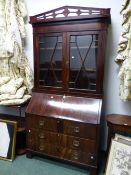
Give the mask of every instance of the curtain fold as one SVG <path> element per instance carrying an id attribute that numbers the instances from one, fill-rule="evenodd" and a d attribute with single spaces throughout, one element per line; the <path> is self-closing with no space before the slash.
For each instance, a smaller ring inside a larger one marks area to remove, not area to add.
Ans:
<path id="1" fill-rule="evenodd" d="M 0 0 L 0 22 L 1 20 L 0 27 L 0 76 L 2 81 L 0 81 L 0 105 L 15 105 L 23 103 L 28 100 L 31 96 L 33 85 L 33 74 L 28 60 L 25 54 L 24 49 L 24 40 L 26 37 L 25 23 L 25 19 L 27 16 L 27 12 L 24 0 Z M 20 79 L 22 83 L 18 86 L 15 86 L 16 84 L 12 84 L 12 82 L 19 82 Z M 23 86 L 23 90 L 21 92 L 20 90 Z M 14 87 L 17 89 L 13 92 Z M 19 93 L 22 92 L 22 94 Z M 24 89 L 24 94 L 23 92 Z"/>
<path id="2" fill-rule="evenodd" d="M 122 16 L 122 32 L 120 38 L 120 40 L 118 46 L 118 52 L 117 56 L 115 60 L 116 63 L 120 65 L 120 67 L 119 74 L 118 74 L 120 82 L 119 89 L 119 93 L 120 97 L 123 101 L 127 101 L 131 100 L 131 1 L 129 0 L 124 0 L 122 6 L 121 12 L 120 13 Z"/>

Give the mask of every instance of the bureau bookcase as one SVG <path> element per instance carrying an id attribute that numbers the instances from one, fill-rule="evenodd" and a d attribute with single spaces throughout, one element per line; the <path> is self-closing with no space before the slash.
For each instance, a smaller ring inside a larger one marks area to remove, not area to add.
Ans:
<path id="1" fill-rule="evenodd" d="M 104 60 L 106 41 L 107 29 L 110 22 L 110 9 L 82 7 L 74 6 L 65 6 L 53 10 L 30 17 L 30 22 L 33 27 L 34 62 L 34 91 L 30 102 L 26 110 L 27 138 L 27 157 L 32 157 L 32 155 L 38 155 L 85 167 L 89 169 L 92 175 L 97 175 L 98 159 L 99 135 L 103 90 Z"/>

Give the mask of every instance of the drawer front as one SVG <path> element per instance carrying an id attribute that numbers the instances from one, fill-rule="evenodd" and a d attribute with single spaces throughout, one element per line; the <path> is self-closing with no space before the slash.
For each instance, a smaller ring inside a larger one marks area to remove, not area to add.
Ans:
<path id="1" fill-rule="evenodd" d="M 45 130 L 29 129 L 27 131 L 27 146 L 28 148 L 40 151 L 42 151 L 42 147 L 45 147 L 45 145 L 50 144 L 58 146 L 60 141 L 60 139 L 59 134 L 53 132 L 49 132 Z"/>
<path id="2" fill-rule="evenodd" d="M 80 151 L 88 153 L 94 153 L 96 149 L 96 142 L 90 139 L 84 139 L 76 137 L 67 136 L 63 136 L 63 142 L 61 142 L 65 144 L 62 145 L 61 143 L 62 146 L 67 148 L 70 149 L 80 150 Z M 65 143 L 65 138 L 66 138 L 66 142 Z"/>
<path id="3" fill-rule="evenodd" d="M 96 164 L 96 154 L 94 153 L 89 153 L 83 152 L 79 150 L 75 150 L 66 148 L 60 147 L 56 145 L 47 143 L 40 143 L 40 144 L 36 146 L 33 150 L 38 152 L 44 155 L 46 155 L 56 157 L 62 159 L 71 161 L 75 163 L 80 163 L 84 165 L 90 165 L 95 166 Z M 29 149 L 31 149 L 30 147 Z"/>
<path id="4" fill-rule="evenodd" d="M 97 131 L 97 125 L 93 124 L 95 125 L 91 124 L 86 124 L 77 122 L 69 121 L 63 121 L 63 133 L 65 134 L 74 136 L 79 137 L 92 139 L 96 139 Z"/>
<path id="5" fill-rule="evenodd" d="M 39 131 L 35 129 L 29 129 L 27 132 L 27 142 L 28 147 L 32 148 L 39 147 L 41 145 L 47 144 L 52 144 L 58 147 L 66 148 L 69 149 L 73 149 L 80 150 L 84 152 L 90 153 L 94 153 L 96 149 L 96 142 L 94 140 L 88 139 L 79 138 L 79 137 L 70 136 L 62 134 L 51 132 L 39 130 Z"/>
<path id="6" fill-rule="evenodd" d="M 27 127 L 30 129 L 32 128 L 41 130 L 45 130 L 50 131 L 62 133 L 66 135 L 69 135 L 79 137 L 90 139 L 96 139 L 97 131 L 97 125 L 93 124 L 89 124 L 77 122 L 72 121 L 62 120 L 50 118 L 43 117 L 37 116 L 33 116 L 29 117 L 29 115 L 26 119 L 27 123 Z"/>
<path id="7" fill-rule="evenodd" d="M 64 159 L 71 160 L 69 161 L 80 163 L 84 165 L 90 165 L 95 166 L 97 161 L 96 158 L 96 154 L 94 153 L 95 154 L 86 153 L 81 151 L 69 149 L 67 149 L 64 155 Z"/>
<path id="8" fill-rule="evenodd" d="M 45 130 L 54 131 L 56 132 L 57 130 L 57 126 L 59 122 L 59 120 L 56 120 L 52 118 L 41 117 L 37 116 L 31 116 L 26 118 L 27 126 L 29 128 L 43 129 Z"/>
<path id="9" fill-rule="evenodd" d="M 96 154 L 94 153 L 88 153 L 77 150 L 70 149 L 66 148 L 60 147 L 56 145 L 46 143 L 44 144 L 41 143 L 40 145 L 37 145 L 36 150 L 37 151 L 43 154 L 45 154 L 49 156 L 54 156 L 58 158 L 68 160 L 73 162 L 80 163 L 85 165 L 89 164 L 87 165 L 94 165 L 95 167 L 96 163 Z"/>
<path id="10" fill-rule="evenodd" d="M 66 149 L 63 148 L 53 144 L 46 143 L 40 142 L 42 143 L 37 144 L 35 151 L 37 151 L 43 154 L 49 155 L 50 156 L 54 156 L 59 158 L 63 158 L 65 153 Z"/>

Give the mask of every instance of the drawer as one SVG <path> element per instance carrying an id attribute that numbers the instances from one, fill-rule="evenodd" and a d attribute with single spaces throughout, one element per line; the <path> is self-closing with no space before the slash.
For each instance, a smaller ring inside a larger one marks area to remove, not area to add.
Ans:
<path id="1" fill-rule="evenodd" d="M 69 149 L 70 150 L 66 150 L 66 151 L 63 158 L 69 160 L 73 162 L 76 162 L 84 165 L 88 165 L 95 166 L 97 164 L 96 155 L 97 154 L 86 153 L 81 151 Z"/>
<path id="2" fill-rule="evenodd" d="M 90 139 L 96 139 L 97 131 L 97 124 L 92 124 L 82 123 L 74 121 L 62 120 L 51 118 L 42 117 L 38 116 L 33 116 L 33 115 L 31 116 L 26 118 L 27 123 L 27 127 L 30 129 L 32 128 L 41 130 L 45 130 L 50 131 L 62 133 L 66 135 L 70 135 L 74 136 L 79 137 Z"/>
<path id="3" fill-rule="evenodd" d="M 63 158 L 65 154 L 66 150 L 66 149 L 53 144 L 45 143 L 39 143 L 41 144 L 37 145 L 35 151 L 39 151 L 37 152 L 51 156 L 54 156 L 59 158 Z"/>
<path id="4" fill-rule="evenodd" d="M 64 135 L 63 134 L 61 145 L 63 147 L 65 147 L 69 149 L 73 149 L 82 151 L 88 153 L 94 153 L 96 150 L 96 142 L 93 140 L 89 139 L 85 139 L 77 137 L 70 136 Z"/>
<path id="5" fill-rule="evenodd" d="M 59 122 L 60 121 L 52 118 L 48 118 L 44 117 L 36 116 L 31 115 L 31 116 L 26 117 L 27 127 L 30 128 L 41 129 L 53 131 L 57 131 L 57 125 Z"/>
<path id="6" fill-rule="evenodd" d="M 58 158 L 71 161 L 75 163 L 80 163 L 84 165 L 94 165 L 92 166 L 96 165 L 96 158 L 95 154 L 91 153 L 86 153 L 81 151 L 70 149 L 64 148 L 51 144 L 46 143 L 44 144 L 40 144 L 40 145 L 36 147 L 36 151 L 38 151 L 40 153 L 45 154 L 49 156 L 53 156 Z"/>
<path id="7" fill-rule="evenodd" d="M 35 129 L 30 129 L 32 130 L 28 130 L 27 133 L 27 149 L 29 149 L 40 152 L 41 153 L 52 155 L 56 156 L 57 155 L 58 155 L 59 151 L 60 150 L 56 148 L 59 147 L 54 144 L 49 143 L 49 139 L 47 142 L 47 137 L 46 139 L 44 135 L 43 137 L 42 134 L 39 138 L 38 133 L 39 132 Z M 51 134 L 46 134 L 46 137 L 48 136 Z M 52 142 L 54 141 L 53 139 Z"/>
<path id="8" fill-rule="evenodd" d="M 29 129 L 27 131 L 27 145 L 29 148 L 33 148 L 37 147 L 37 148 L 41 145 L 49 144 L 58 145 L 59 145 L 60 139 L 61 141 L 60 137 L 61 138 L 59 134 L 52 132 L 47 131 L 45 130 Z"/>
<path id="9" fill-rule="evenodd" d="M 87 165 L 87 164 L 91 165 L 95 165 L 96 163 L 96 157 L 95 142 L 91 140 L 86 139 L 82 139 L 75 137 L 71 137 L 66 135 L 60 134 L 59 135 L 55 133 L 49 132 L 44 132 L 45 136 L 44 136 L 40 138 L 39 139 L 37 130 L 29 130 L 27 133 L 27 149 L 30 149 L 38 152 L 42 154 L 46 154 L 47 155 L 56 157 L 74 162 L 75 162 Z"/>
<path id="10" fill-rule="evenodd" d="M 66 135 L 52 132 L 44 131 L 39 131 L 32 129 L 27 131 L 27 142 L 29 146 L 29 147 L 33 147 L 33 145 L 38 145 L 47 143 L 50 144 L 56 145 L 56 146 L 70 149 L 74 149 L 84 151 L 82 152 L 94 153 L 96 149 L 96 141 L 89 139 L 85 139 L 77 137 L 71 136 Z"/>
<path id="11" fill-rule="evenodd" d="M 77 122 L 71 121 L 65 121 L 67 120 L 63 121 L 63 133 L 65 134 L 74 136 L 79 137 L 85 138 L 96 139 L 97 131 L 97 125 L 95 124 L 89 124 Z"/>

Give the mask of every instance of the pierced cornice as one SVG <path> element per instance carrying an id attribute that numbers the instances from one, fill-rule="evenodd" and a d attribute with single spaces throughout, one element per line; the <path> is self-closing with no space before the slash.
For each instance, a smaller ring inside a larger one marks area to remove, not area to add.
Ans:
<path id="1" fill-rule="evenodd" d="M 57 8 L 53 10 L 48 11 L 37 15 L 33 16 L 30 17 L 30 23 L 46 22 L 55 21 L 64 20 L 68 20 L 84 18 L 96 18 L 109 17 L 110 15 L 110 9 L 108 8 L 109 9 L 97 8 L 88 7 L 72 6 L 62 6 L 64 7 Z"/>

